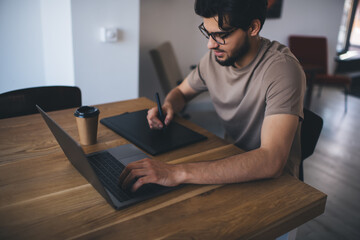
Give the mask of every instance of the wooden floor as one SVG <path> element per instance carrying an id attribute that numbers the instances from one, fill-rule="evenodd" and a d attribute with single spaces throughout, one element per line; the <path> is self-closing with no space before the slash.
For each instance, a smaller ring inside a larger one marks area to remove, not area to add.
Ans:
<path id="1" fill-rule="evenodd" d="M 324 126 L 314 154 L 304 161 L 304 182 L 320 190 L 328 195 L 327 203 L 325 213 L 317 218 L 305 224 L 298 229 L 297 239 L 301 240 L 306 239 L 312 240 L 319 239 L 325 239 L 329 240 L 336 239 L 350 239 L 356 240 L 360 239 L 360 129 L 360 98 L 350 96 L 348 100 L 348 111 L 345 115 L 344 108 L 344 95 L 341 90 L 332 88 L 324 88 L 321 97 L 317 97 L 315 89 L 310 109 L 319 114 L 324 119 Z"/>
<path id="2" fill-rule="evenodd" d="M 310 109 L 320 115 L 324 121 L 324 126 L 314 154 L 304 161 L 304 173 L 305 183 L 314 187 L 327 194 L 328 198 L 325 213 L 317 218 L 305 224 L 298 228 L 297 236 L 296 240 L 330 240 L 347 239 L 356 240 L 360 239 L 360 98 L 349 96 L 348 103 L 348 111 L 345 115 L 344 108 L 344 95 L 342 91 L 338 89 L 324 87 L 322 91 L 321 97 L 317 97 L 317 88 L 315 87 Z M 188 110 L 192 121 L 213 132 L 219 136 L 223 136 L 224 131 L 217 117 L 212 108 L 203 103 L 193 105 Z"/>

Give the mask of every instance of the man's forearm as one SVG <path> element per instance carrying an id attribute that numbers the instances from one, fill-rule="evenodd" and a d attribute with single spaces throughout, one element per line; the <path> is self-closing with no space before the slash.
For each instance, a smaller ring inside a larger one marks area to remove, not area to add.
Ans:
<path id="1" fill-rule="evenodd" d="M 298 116 L 287 114 L 275 114 L 266 117 L 263 123 L 261 133 L 261 146 L 257 149 L 220 160 L 211 162 L 195 163 L 191 163 L 177 166 L 179 170 L 179 181 L 186 183 L 211 184 L 218 184 L 250 181 L 259 179 L 279 177 L 282 173 L 283 169 L 286 164 L 290 151 L 299 123 Z"/>
<path id="2" fill-rule="evenodd" d="M 169 93 L 166 97 L 164 103 L 164 105 L 169 104 L 171 105 L 174 112 L 179 112 L 185 107 L 186 103 L 196 96 L 198 93 L 189 85 L 188 80 L 186 77 L 183 82 L 178 86 L 169 92 Z"/>
<path id="3" fill-rule="evenodd" d="M 182 93 L 178 88 L 173 88 L 166 97 L 164 103 L 164 105 L 169 104 L 171 105 L 174 111 L 175 112 L 179 112 L 183 109 L 186 104 L 187 101 Z"/>
<path id="4" fill-rule="evenodd" d="M 190 163 L 186 164 L 178 165 L 179 181 L 183 183 L 208 184 L 219 184 L 241 182 L 245 182 L 259 179 L 272 178 L 279 176 L 282 172 L 284 165 L 284 159 L 277 159 L 268 151 L 260 148 L 252 151 L 211 162 Z"/>
<path id="5" fill-rule="evenodd" d="M 265 117 L 262 127 L 261 134 L 261 146 L 257 149 L 220 160 L 196 163 L 189 163 L 173 165 L 167 164 L 161 161 L 149 159 L 145 159 L 128 164 L 126 168 L 122 173 L 124 181 L 125 187 L 135 179 L 138 178 L 131 190 L 135 191 L 144 184 L 153 183 L 168 186 L 174 186 L 184 183 L 207 184 L 220 184 L 251 181 L 260 179 L 275 178 L 280 176 L 287 161 L 292 143 L 299 123 L 298 116 L 287 114 L 276 114 Z M 174 91 L 169 95 L 167 104 L 171 104 L 171 102 L 178 97 L 183 97 Z M 184 105 L 174 105 L 179 109 Z M 185 96 L 193 96 L 191 92 Z M 186 100 L 182 98 L 183 104 Z"/>

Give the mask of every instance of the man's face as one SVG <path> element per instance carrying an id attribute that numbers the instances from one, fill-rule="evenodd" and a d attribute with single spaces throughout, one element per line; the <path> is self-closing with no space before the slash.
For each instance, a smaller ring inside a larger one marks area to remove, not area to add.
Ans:
<path id="1" fill-rule="evenodd" d="M 228 66 L 235 65 L 236 61 L 241 61 L 246 55 L 249 51 L 250 47 L 250 43 L 248 33 L 241 29 L 237 29 L 229 35 L 225 40 L 225 44 L 223 45 L 218 44 L 212 37 L 209 37 L 207 47 L 212 50 L 218 63 L 223 66 Z M 221 30 L 218 25 L 218 18 L 216 17 L 214 18 L 204 18 L 204 26 L 206 30 L 210 33 L 220 32 L 224 32 L 224 30 Z M 228 26 L 224 25 L 224 29 Z"/>

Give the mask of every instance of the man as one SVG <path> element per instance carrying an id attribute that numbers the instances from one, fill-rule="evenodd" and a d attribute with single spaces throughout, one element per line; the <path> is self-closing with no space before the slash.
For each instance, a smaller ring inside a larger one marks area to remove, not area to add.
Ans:
<path id="1" fill-rule="evenodd" d="M 302 106 L 305 84 L 305 76 L 298 62 L 287 47 L 260 37 L 259 33 L 264 23 L 267 5 L 267 0 L 196 0 L 195 5 L 195 12 L 203 18 L 203 23 L 198 27 L 208 40 L 207 47 L 211 50 L 203 57 L 195 70 L 191 72 L 181 84 L 170 92 L 165 99 L 162 109 L 166 113 L 165 124 L 169 125 L 175 113 L 181 111 L 187 102 L 203 91 L 209 91 L 212 101 L 217 112 L 224 124 L 226 132 L 226 138 L 248 152 L 219 160 L 206 162 L 172 165 L 149 159 L 144 159 L 128 165 L 119 178 L 123 188 L 131 187 L 134 192 L 145 183 L 154 183 L 167 186 L 175 186 L 182 183 L 209 184 L 218 184 L 240 182 L 279 177 L 284 170 L 297 177 L 300 160 L 300 121 L 303 117 Z M 164 127 L 158 117 L 158 110 L 154 108 L 149 110 L 147 118 L 151 129 L 158 129 Z"/>

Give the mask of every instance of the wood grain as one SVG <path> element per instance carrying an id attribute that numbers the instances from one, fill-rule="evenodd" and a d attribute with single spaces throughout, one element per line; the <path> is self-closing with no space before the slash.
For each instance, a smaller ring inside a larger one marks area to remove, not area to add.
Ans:
<path id="1" fill-rule="evenodd" d="M 222 185 L 188 185 L 169 193 L 140 203 L 119 211 L 114 210 L 76 170 L 69 162 L 39 115 L 35 114 L 27 116 L 0 120 L 0 239 L 87 239 L 91 238 L 112 239 L 143 239 L 164 238 L 179 239 L 190 238 L 213 239 L 256 239 L 273 238 L 321 214 L 325 206 L 326 195 L 288 175 L 284 175 L 274 180 L 266 180 L 240 184 Z M 186 120 L 176 117 L 177 121 L 207 136 L 208 140 L 160 155 L 151 157 L 172 164 L 187 162 L 210 161 L 242 153 L 242 150 Z M 99 105 L 102 118 L 126 112 L 130 109 L 134 111 L 152 107 L 156 103 L 144 98 L 121 102 Z M 100 124 L 97 144 L 83 147 L 87 153 L 118 146 L 129 142 Z M 78 142 L 77 128 L 73 115 L 74 109 L 69 109 L 48 113 Z"/>
<path id="2" fill-rule="evenodd" d="M 299 216 L 305 214 L 303 210 L 310 206 L 314 208 L 315 202 L 318 206 L 316 208 L 318 212 L 323 211 L 325 198 L 323 194 L 314 194 L 306 195 L 314 190 L 310 187 L 305 185 L 301 185 L 301 191 L 306 194 L 295 193 L 299 190 L 293 191 L 289 191 L 287 197 L 279 198 L 278 195 L 285 189 L 299 188 L 296 184 L 297 180 L 289 176 L 284 176 L 284 179 L 271 180 L 242 184 L 236 184 L 228 185 L 177 203 L 139 217 L 134 218 L 120 224 L 114 224 L 111 226 L 83 234 L 79 239 L 98 238 L 114 239 L 120 236 L 126 239 L 186 239 L 190 238 L 203 239 L 267 239 L 278 236 L 271 229 L 280 225 L 279 221 L 286 225 L 287 223 L 289 230 L 294 225 L 285 216 L 291 212 L 296 211 Z M 294 203 L 301 199 L 303 202 L 294 209 Z M 287 230 L 282 226 L 281 230 L 284 234 Z M 164 215 L 170 216 L 164 221 Z M 263 196 L 259 198 L 259 191 Z M 286 181 L 286 186 L 281 182 Z"/>

